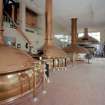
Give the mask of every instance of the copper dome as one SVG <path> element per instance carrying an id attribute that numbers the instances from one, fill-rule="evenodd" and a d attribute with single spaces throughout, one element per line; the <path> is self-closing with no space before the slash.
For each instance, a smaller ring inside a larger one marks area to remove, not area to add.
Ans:
<path id="1" fill-rule="evenodd" d="M 0 9 L 1 7 L 0 12 L 0 75 L 13 72 L 18 72 L 18 71 L 27 69 L 31 68 L 34 62 L 33 58 L 25 52 L 15 48 L 13 48 L 9 46 L 5 45 L 3 34 L 3 0 L 0 0 Z M 29 40 L 27 39 L 26 39 L 27 41 Z"/>
<path id="2" fill-rule="evenodd" d="M 99 44 L 99 41 L 94 38 L 90 36 L 89 36 L 88 32 L 88 28 L 84 28 L 84 36 L 80 38 L 78 38 L 78 43 L 81 44 Z"/>
<path id="3" fill-rule="evenodd" d="M 48 44 L 44 47 L 43 51 L 44 49 L 44 57 L 51 58 L 65 57 L 66 55 L 66 53 L 60 48 L 59 48 L 52 44 Z"/>
<path id="4" fill-rule="evenodd" d="M 17 72 L 21 70 L 30 69 L 28 68 L 32 67 L 34 61 L 30 55 L 29 55 L 25 52 L 18 49 L 3 45 L 0 45 L 0 74 L 4 74 L 13 72 Z"/>
<path id="5" fill-rule="evenodd" d="M 45 39 L 46 37 L 45 42 L 45 44 L 43 49 L 44 53 L 44 55 L 43 56 L 47 58 L 52 58 L 65 57 L 66 55 L 66 53 L 60 48 L 59 48 L 53 44 L 53 40 L 52 42 L 53 38 L 52 25 L 52 0 L 46 0 L 46 16 L 45 14 L 46 21 L 46 25 L 45 23 L 46 27 L 46 34 Z"/>

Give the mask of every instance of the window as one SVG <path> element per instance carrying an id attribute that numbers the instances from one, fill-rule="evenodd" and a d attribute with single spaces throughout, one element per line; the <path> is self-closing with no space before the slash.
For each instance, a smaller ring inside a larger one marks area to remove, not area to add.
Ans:
<path id="1" fill-rule="evenodd" d="M 55 39 L 56 38 L 62 42 L 68 42 L 69 38 L 69 36 L 67 35 L 55 35 Z"/>

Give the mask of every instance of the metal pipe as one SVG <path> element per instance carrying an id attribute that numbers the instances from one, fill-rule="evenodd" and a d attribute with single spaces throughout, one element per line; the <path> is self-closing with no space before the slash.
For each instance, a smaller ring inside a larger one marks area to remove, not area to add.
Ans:
<path id="1" fill-rule="evenodd" d="M 45 36 L 46 40 L 45 38 L 47 44 L 51 41 L 53 37 L 52 30 L 52 0 L 46 0 L 46 11 L 45 15 L 46 21 L 46 38 Z"/>
<path id="2" fill-rule="evenodd" d="M 0 0 L 0 44 L 4 44 L 3 31 L 3 0 Z"/>
<path id="3" fill-rule="evenodd" d="M 77 18 L 72 18 L 71 21 L 71 30 L 72 40 L 72 44 L 71 42 L 72 46 L 78 45 L 77 44 Z"/>

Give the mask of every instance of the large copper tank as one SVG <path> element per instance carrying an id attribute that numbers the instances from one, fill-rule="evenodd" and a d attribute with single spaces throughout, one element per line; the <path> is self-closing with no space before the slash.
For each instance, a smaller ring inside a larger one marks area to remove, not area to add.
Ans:
<path id="1" fill-rule="evenodd" d="M 0 101 L 6 100 L 9 99 L 14 99 L 14 97 L 16 98 L 17 96 L 21 96 L 21 95 L 26 93 L 26 92 L 30 91 L 34 88 L 33 85 L 34 83 L 35 85 L 35 72 L 34 67 L 35 63 L 34 65 L 35 60 L 29 55 L 25 52 L 15 48 L 13 48 L 9 46 L 3 45 L 1 43 L 0 48 Z"/>
<path id="2" fill-rule="evenodd" d="M 84 35 L 85 36 L 78 38 L 78 43 L 80 46 L 84 46 L 83 47 L 88 49 L 90 53 L 94 55 L 94 53 L 96 49 L 96 45 L 99 44 L 99 41 L 94 38 L 90 36 L 89 36 L 88 32 L 88 28 L 84 28 Z"/>
<path id="3" fill-rule="evenodd" d="M 65 61 L 66 55 L 66 54 L 62 49 L 57 47 L 57 46 L 54 45 L 53 40 L 54 35 L 53 34 L 53 15 L 52 17 L 53 13 L 52 12 L 53 8 L 52 5 L 53 7 L 52 3 L 53 5 L 53 0 L 46 0 L 46 4 L 45 2 L 46 6 L 45 13 L 45 26 L 46 30 L 45 35 L 45 44 L 43 50 L 44 52 L 43 57 L 48 60 L 51 68 L 57 68 L 55 67 L 59 68 L 67 66 L 66 65 Z"/>
<path id="4" fill-rule="evenodd" d="M 42 66 L 40 65 L 31 58 L 27 53 L 20 51 L 16 49 L 9 48 L 5 46 L 6 47 L 2 46 L 2 47 L 0 46 L 0 56 L 2 58 L 2 62 L 0 59 L 0 103 L 7 103 L 25 95 L 31 92 L 33 93 L 33 97 L 34 96 L 36 95 L 37 87 L 39 87 L 40 83 L 42 83 L 43 73 L 42 75 L 41 69 L 43 68 L 39 68 Z M 3 51 L 1 51 L 3 49 L 5 49 L 5 51 L 7 50 L 8 51 L 8 55 L 7 52 L 4 52 L 4 54 L 3 55 L 5 54 L 7 55 L 5 57 L 3 56 L 2 56 Z M 7 57 L 7 59 L 5 58 L 6 57 Z M 9 58 L 11 59 L 8 59 Z M 37 64 L 39 65 L 36 65 Z"/>
<path id="5" fill-rule="evenodd" d="M 72 62 L 79 59 L 80 61 L 81 57 L 79 57 L 81 53 L 84 57 L 84 53 L 85 54 L 89 51 L 87 49 L 82 47 L 78 46 L 78 42 L 77 29 L 77 18 L 75 17 L 74 16 L 71 20 L 71 43 L 70 47 L 68 47 L 63 49 L 68 55 L 70 59 L 71 62 L 72 60 Z"/>
<path id="6" fill-rule="evenodd" d="M 83 45 L 88 44 L 88 45 L 91 44 L 99 44 L 99 41 L 94 38 L 90 36 L 89 36 L 88 32 L 88 28 L 84 28 L 84 36 L 80 38 L 78 38 L 78 43 L 81 44 L 85 44 Z"/>
<path id="7" fill-rule="evenodd" d="M 43 51 L 44 49 L 44 56 L 47 58 L 54 58 L 65 57 L 66 56 L 65 52 L 61 49 L 54 45 L 53 40 L 54 35 L 53 34 L 53 15 L 52 17 L 53 12 L 52 14 L 53 10 L 52 12 L 53 7 L 51 6 L 53 6 L 52 3 L 53 0 L 46 0 L 46 4 L 45 17 L 45 23 L 46 21 L 45 26 L 46 30 L 45 37 L 45 43 Z"/>
<path id="8" fill-rule="evenodd" d="M 77 17 L 76 19 L 75 17 L 71 19 L 71 46 L 67 48 L 64 48 L 64 51 L 69 54 L 70 53 L 86 53 L 89 51 L 87 49 L 82 47 L 78 46 L 78 42 L 77 29 Z"/>
<path id="9" fill-rule="evenodd" d="M 36 80 L 35 76 L 39 74 L 36 74 L 35 66 L 36 60 L 33 59 L 30 55 L 23 51 L 12 47 L 10 46 L 5 45 L 3 35 L 3 4 L 3 0 L 0 0 L 0 105 L 3 102 L 7 102 L 17 98 L 24 95 L 25 94 L 29 92 L 33 91 L 33 95 L 35 96 L 35 86 Z"/>

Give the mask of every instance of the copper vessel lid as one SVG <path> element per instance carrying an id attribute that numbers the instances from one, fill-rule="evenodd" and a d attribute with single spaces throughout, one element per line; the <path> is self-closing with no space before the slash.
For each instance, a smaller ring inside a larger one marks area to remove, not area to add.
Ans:
<path id="1" fill-rule="evenodd" d="M 86 43 L 89 44 L 87 43 L 92 44 L 99 44 L 99 41 L 92 37 L 88 35 L 88 28 L 84 28 L 84 36 L 80 38 L 78 38 L 78 42 L 80 45 L 80 43 L 84 44 Z"/>
<path id="2" fill-rule="evenodd" d="M 52 40 L 53 40 L 53 34 L 52 30 L 53 32 L 52 27 L 53 29 L 52 25 L 53 26 L 52 22 L 53 24 L 52 19 L 52 0 L 46 0 L 46 15 L 45 13 L 46 24 L 45 25 L 46 29 L 45 44 L 43 49 L 44 53 L 44 55 L 43 56 L 47 58 L 51 58 L 64 57 L 66 56 L 66 54 L 62 49 L 57 47 L 58 46 L 55 46 Z"/>
<path id="3" fill-rule="evenodd" d="M 77 40 L 78 42 L 77 31 L 77 18 L 72 18 L 71 21 L 71 40 L 72 38 L 71 42 L 71 46 L 63 49 L 66 53 L 87 53 L 88 51 L 88 49 L 78 46 Z"/>
<path id="4" fill-rule="evenodd" d="M 1 16 L 0 25 L 0 75 L 9 73 L 13 73 L 18 72 L 23 70 L 28 69 L 32 67 L 34 62 L 33 58 L 25 52 L 15 48 L 9 47 L 11 46 L 6 46 L 4 41 L 3 30 L 3 0 L 0 0 L 0 9 L 1 7 L 0 12 L 0 18 Z"/>
<path id="5" fill-rule="evenodd" d="M 30 55 L 29 55 L 25 52 L 18 49 L 3 45 L 0 45 L 0 75 L 3 74 L 5 74 L 15 72 L 21 71 L 32 67 L 34 61 Z"/>

